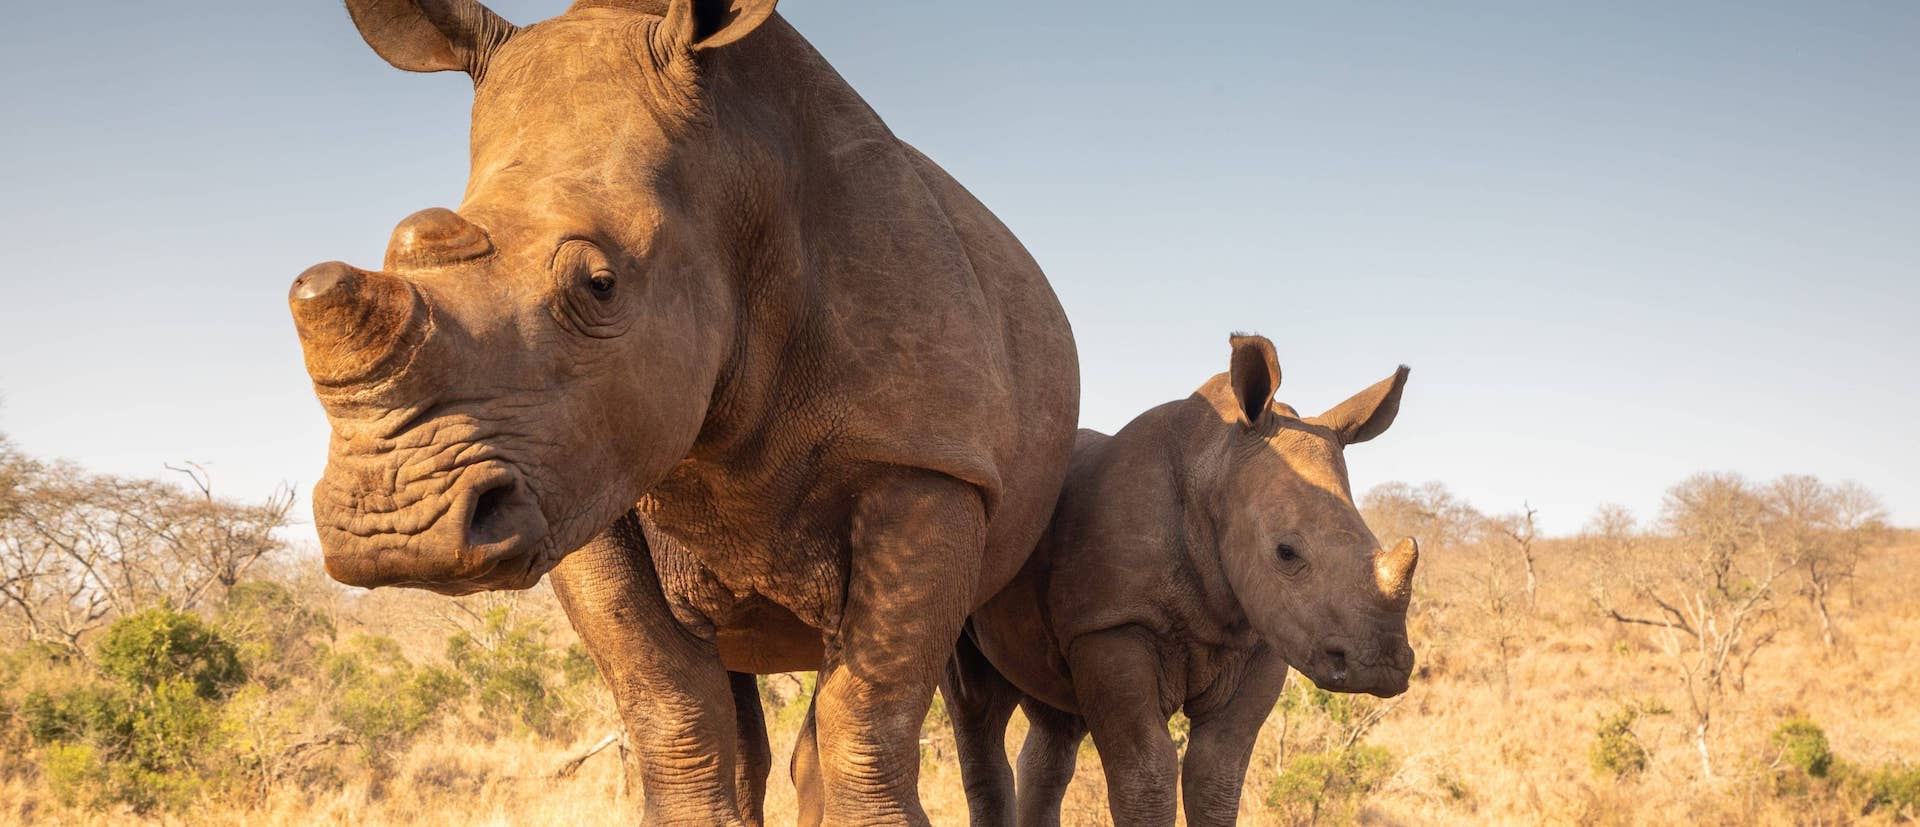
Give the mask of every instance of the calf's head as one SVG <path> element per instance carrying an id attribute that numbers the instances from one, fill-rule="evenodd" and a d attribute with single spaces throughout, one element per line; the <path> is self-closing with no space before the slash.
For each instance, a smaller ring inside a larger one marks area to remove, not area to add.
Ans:
<path id="1" fill-rule="evenodd" d="M 1353 502 L 1343 452 L 1346 446 L 1376 437 L 1395 419 L 1408 371 L 1406 367 L 1317 417 L 1299 418 L 1290 407 L 1273 401 L 1281 376 L 1273 344 L 1262 336 L 1234 336 L 1229 372 L 1215 377 L 1198 393 L 1213 409 L 1200 436 L 1210 448 L 1199 455 L 1210 458 L 1193 469 L 1226 579 L 1252 625 L 1297 669 L 1325 689 L 1391 696 L 1405 691 L 1414 661 L 1404 625 L 1418 553 L 1414 540 L 1406 537 L 1389 549 L 1380 548 Z"/>
<path id="2" fill-rule="evenodd" d="M 348 0 L 349 11 L 368 44 L 392 65 L 411 71 L 464 70 L 475 82 L 470 180 L 460 209 L 427 209 L 400 221 L 378 272 L 330 261 L 310 268 L 295 281 L 288 297 L 313 384 L 332 426 L 328 467 L 313 493 L 316 523 L 329 574 L 348 585 L 411 585 L 449 593 L 531 586 L 565 554 L 618 517 L 691 449 L 721 379 L 744 295 L 741 258 L 775 247 L 762 219 L 765 187 L 780 186 L 769 138 L 737 125 L 765 114 L 719 91 L 742 84 L 727 54 L 773 12 L 774 0 L 583 0 L 566 15 L 521 30 L 472 0 Z"/>

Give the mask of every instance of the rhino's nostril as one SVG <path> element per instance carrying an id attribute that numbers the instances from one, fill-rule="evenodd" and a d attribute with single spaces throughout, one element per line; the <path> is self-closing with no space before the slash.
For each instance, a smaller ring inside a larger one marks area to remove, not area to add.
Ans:
<path id="1" fill-rule="evenodd" d="M 1347 668 L 1347 652 L 1343 647 L 1332 646 L 1325 648 L 1324 653 L 1328 662 L 1329 669 L 1335 673 L 1344 673 Z"/>
<path id="2" fill-rule="evenodd" d="M 512 529 L 506 513 L 518 486 L 516 481 L 508 479 L 480 494 L 476 499 L 466 532 L 467 543 L 470 547 L 490 544 L 507 538 Z"/>

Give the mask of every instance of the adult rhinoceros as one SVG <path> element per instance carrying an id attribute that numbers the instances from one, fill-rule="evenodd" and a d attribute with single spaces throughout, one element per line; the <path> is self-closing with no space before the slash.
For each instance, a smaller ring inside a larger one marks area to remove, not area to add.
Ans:
<path id="1" fill-rule="evenodd" d="M 1007 582 L 1036 543 L 1063 478 L 1078 404 L 1076 357 L 1068 324 L 1042 273 L 1008 230 L 934 163 L 901 141 L 766 0 L 582 0 L 560 17 L 519 29 L 472 0 L 348 0 L 353 18 L 372 49 L 402 70 L 465 70 L 475 81 L 470 182 L 459 210 L 426 209 L 400 222 L 379 272 L 331 261 L 305 271 L 289 293 L 309 372 L 333 428 L 328 466 L 312 497 L 328 572 L 352 586 L 412 586 L 448 593 L 531 587 L 547 572 L 614 691 L 637 752 L 651 820 L 711 823 L 754 819 L 765 748 L 738 753 L 735 703 L 736 672 L 818 668 L 818 755 L 831 823 L 926 821 L 916 799 L 919 724 L 966 614 Z"/>

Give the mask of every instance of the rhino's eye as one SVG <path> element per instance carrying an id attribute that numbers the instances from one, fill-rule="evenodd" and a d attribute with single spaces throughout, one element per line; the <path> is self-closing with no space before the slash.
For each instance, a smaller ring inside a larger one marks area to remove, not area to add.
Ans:
<path id="1" fill-rule="evenodd" d="M 1300 559 L 1300 555 L 1297 549 L 1292 545 L 1283 543 L 1278 546 L 1277 550 L 1277 554 L 1280 560 L 1284 562 L 1293 562 Z"/>
<path id="2" fill-rule="evenodd" d="M 587 286 L 597 300 L 608 301 L 614 296 L 615 280 L 613 274 L 603 271 L 594 273 L 587 281 Z"/>

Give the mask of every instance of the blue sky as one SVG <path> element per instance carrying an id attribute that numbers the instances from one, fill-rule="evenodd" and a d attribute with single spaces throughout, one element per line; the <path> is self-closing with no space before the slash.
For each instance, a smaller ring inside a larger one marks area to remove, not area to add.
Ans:
<path id="1" fill-rule="evenodd" d="M 1920 5 L 1911 2 L 1279 3 L 1052 2 L 880 3 L 788 0 L 781 10 L 904 137 L 945 165 L 1012 226 L 1046 268 L 1074 323 L 1083 359 L 1083 424 L 1109 430 L 1224 368 L 1228 331 L 1258 330 L 1277 340 L 1285 375 L 1281 397 L 1305 411 L 1322 410 L 1407 362 L 1415 373 L 1395 429 L 1349 454 L 1357 489 L 1388 480 L 1442 480 L 1488 511 L 1534 503 L 1550 530 L 1576 529 L 1599 501 L 1619 501 L 1650 517 L 1664 488 L 1692 471 L 1805 472 L 1868 484 L 1906 525 L 1920 523 L 1920 439 L 1914 438 L 1920 266 Z M 326 426 L 308 387 L 283 299 L 288 282 L 309 263 L 336 258 L 375 267 L 392 224 L 419 207 L 456 204 L 465 180 L 468 83 L 462 75 L 406 75 L 365 48 L 338 3 L 205 0 L 190 6 L 125 2 L 25 4 L 9 11 L 10 41 L 0 60 L 0 316 L 0 428 L 33 452 L 121 473 L 161 473 L 163 461 L 203 460 L 225 494 L 259 498 L 283 480 L 310 487 L 324 463 Z M 492 8 L 521 24 L 560 12 L 562 0 L 498 0 Z"/>

